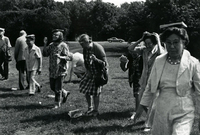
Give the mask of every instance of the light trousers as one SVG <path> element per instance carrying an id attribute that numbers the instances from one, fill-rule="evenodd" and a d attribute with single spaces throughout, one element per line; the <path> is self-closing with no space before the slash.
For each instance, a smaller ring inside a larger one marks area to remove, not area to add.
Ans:
<path id="1" fill-rule="evenodd" d="M 36 72 L 37 71 L 28 71 L 28 75 L 29 85 L 29 94 L 35 94 L 36 89 L 35 85 L 36 86 L 40 87 L 40 84 L 35 80 Z"/>

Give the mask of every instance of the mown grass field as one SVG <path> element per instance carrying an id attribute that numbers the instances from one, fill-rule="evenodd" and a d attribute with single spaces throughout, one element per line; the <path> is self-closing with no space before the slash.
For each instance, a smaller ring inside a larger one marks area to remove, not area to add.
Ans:
<path id="1" fill-rule="evenodd" d="M 36 93 L 36 95 L 32 97 L 28 97 L 28 90 L 22 90 L 12 91 L 11 87 L 18 87 L 18 73 L 15 67 L 15 61 L 10 62 L 10 69 L 9 80 L 5 81 L 0 81 L 0 135 L 75 135 L 73 134 L 82 135 L 130 135 L 138 135 L 149 134 L 142 132 L 144 125 L 145 115 L 135 124 L 129 119 L 134 109 L 134 99 L 132 94 L 132 90 L 129 86 L 128 82 L 127 73 L 122 71 L 119 66 L 119 58 L 126 48 L 128 44 L 124 43 L 115 43 L 101 42 L 106 52 L 109 64 L 109 81 L 102 91 L 99 109 L 100 115 L 97 117 L 84 117 L 76 119 L 72 119 L 68 116 L 68 112 L 75 109 L 81 109 L 84 113 L 87 109 L 87 105 L 83 94 L 79 93 L 79 87 L 78 83 L 75 83 L 78 79 L 74 76 L 73 77 L 74 83 L 69 83 L 64 82 L 64 88 L 70 91 L 71 93 L 66 103 L 62 105 L 62 107 L 55 110 L 49 108 L 54 102 L 54 98 L 48 98 L 47 95 L 54 93 L 50 90 L 48 72 L 48 58 L 43 58 L 43 70 L 41 75 L 37 77 L 38 82 L 43 85 L 42 93 Z M 82 50 L 76 42 L 69 42 L 70 51 L 75 52 L 82 52 Z M 199 135 L 197 121 L 198 117 L 197 114 L 191 135 Z M 64 80 L 67 81 L 68 77 Z"/>

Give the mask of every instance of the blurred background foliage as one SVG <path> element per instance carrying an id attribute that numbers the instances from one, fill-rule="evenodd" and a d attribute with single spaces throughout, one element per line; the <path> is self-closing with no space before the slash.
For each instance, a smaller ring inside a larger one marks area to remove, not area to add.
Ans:
<path id="1" fill-rule="evenodd" d="M 42 47 L 44 35 L 51 39 L 51 31 L 56 28 L 60 28 L 65 30 L 65 40 L 74 41 L 80 34 L 85 33 L 89 34 L 94 41 L 104 41 L 113 36 L 129 41 L 134 41 L 140 38 L 144 31 L 155 32 L 160 33 L 159 25 L 164 24 L 183 21 L 188 25 L 187 29 L 191 40 L 190 44 L 192 44 L 188 49 L 192 51 L 194 56 L 199 54 L 194 51 L 200 49 L 199 45 L 200 29 L 200 0 L 148 0 L 145 2 L 138 2 L 124 3 L 119 7 L 118 7 L 112 3 L 105 3 L 100 0 L 95 0 L 88 2 L 85 0 L 78 0 L 66 1 L 63 3 L 52 0 L 2 0 L 0 3 L 0 26 L 6 29 L 5 35 L 9 37 L 13 47 L 17 37 L 19 36 L 19 31 L 23 29 L 29 34 L 36 34 L 36 44 Z"/>

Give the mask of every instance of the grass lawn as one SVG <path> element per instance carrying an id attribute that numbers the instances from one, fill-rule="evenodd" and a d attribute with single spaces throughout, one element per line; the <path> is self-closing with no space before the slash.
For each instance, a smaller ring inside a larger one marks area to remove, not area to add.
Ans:
<path id="1" fill-rule="evenodd" d="M 71 93 L 66 103 L 62 105 L 62 107 L 55 110 L 49 108 L 54 102 L 54 98 L 49 98 L 46 96 L 53 93 L 50 89 L 49 83 L 48 62 L 48 58 L 44 57 L 43 60 L 43 70 L 41 75 L 36 77 L 38 81 L 43 87 L 41 93 L 36 93 L 36 95 L 31 97 L 28 96 L 28 90 L 22 90 L 12 91 L 11 87 L 18 87 L 18 73 L 15 67 L 15 61 L 13 60 L 10 64 L 9 80 L 3 81 L 0 80 L 0 135 L 69 135 L 78 134 L 96 135 L 94 134 L 103 135 L 130 135 L 128 134 L 138 135 L 149 134 L 142 132 L 145 118 L 145 112 L 138 123 L 134 124 L 129 118 L 134 110 L 134 100 L 132 90 L 129 86 L 128 81 L 127 72 L 122 71 L 119 66 L 119 58 L 126 48 L 128 44 L 124 43 L 116 43 L 100 42 L 105 49 L 109 64 L 109 81 L 107 85 L 103 87 L 99 109 L 100 114 L 97 118 L 91 117 L 83 117 L 75 119 L 71 119 L 68 115 L 68 112 L 75 109 L 81 109 L 84 113 L 87 109 L 87 105 L 83 94 L 79 92 L 79 84 L 75 82 L 79 79 L 73 76 L 74 83 L 64 83 L 64 89 L 69 90 Z M 76 42 L 69 42 L 70 51 L 75 52 L 82 52 L 82 50 Z M 196 115 L 195 121 L 191 135 L 199 135 L 197 122 L 198 116 Z"/>

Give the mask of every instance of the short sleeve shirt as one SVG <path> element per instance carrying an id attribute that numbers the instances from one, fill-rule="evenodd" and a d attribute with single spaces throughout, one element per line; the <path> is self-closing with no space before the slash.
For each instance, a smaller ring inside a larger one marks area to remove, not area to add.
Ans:
<path id="1" fill-rule="evenodd" d="M 25 56 L 27 68 L 28 71 L 34 71 L 39 69 L 42 67 L 39 67 L 39 63 L 38 59 L 41 59 L 42 57 L 41 51 L 40 48 L 35 45 L 34 44 L 32 48 L 29 53 L 28 47 L 25 48 Z"/>

